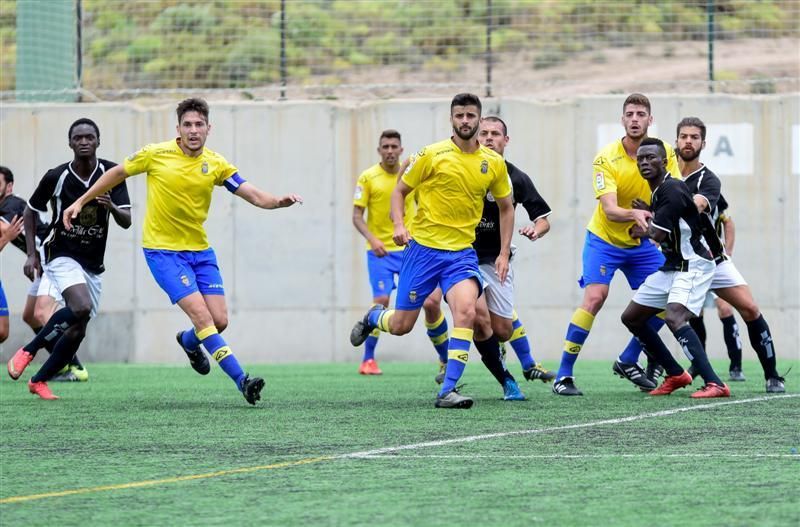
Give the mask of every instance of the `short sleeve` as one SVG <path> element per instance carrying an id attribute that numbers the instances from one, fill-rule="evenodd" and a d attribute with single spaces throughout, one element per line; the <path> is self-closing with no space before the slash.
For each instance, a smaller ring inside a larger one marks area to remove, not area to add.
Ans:
<path id="1" fill-rule="evenodd" d="M 489 190 L 496 199 L 502 199 L 510 196 L 512 192 L 511 182 L 505 162 L 501 159 L 495 161 L 495 176 L 490 185 Z"/>
<path id="2" fill-rule="evenodd" d="M 131 204 L 127 187 L 125 180 L 123 182 L 113 188 L 110 193 L 111 201 L 120 208 L 130 208 Z"/>
<path id="3" fill-rule="evenodd" d="M 147 145 L 129 156 L 124 160 L 123 165 L 126 174 L 131 176 L 145 172 L 149 170 L 151 160 L 153 151 L 153 145 Z"/>
<path id="4" fill-rule="evenodd" d="M 358 179 L 355 189 L 353 199 L 353 204 L 362 208 L 367 208 L 370 196 L 370 188 L 369 181 L 366 176 L 366 173 L 362 173 Z"/>
<path id="5" fill-rule="evenodd" d="M 53 196 L 58 179 L 58 173 L 49 170 L 40 181 L 29 201 L 28 204 L 31 208 L 40 212 L 46 213 L 47 209 L 48 203 Z"/>
<path id="6" fill-rule="evenodd" d="M 681 194 L 679 190 L 673 187 L 665 189 L 661 192 L 659 192 L 655 201 L 653 212 L 652 226 L 668 233 L 672 232 L 681 214 L 682 209 L 681 200 Z"/>
<path id="7" fill-rule="evenodd" d="M 697 194 L 703 196 L 708 203 L 709 212 L 714 211 L 720 201 L 721 191 L 721 183 L 718 177 L 703 177 L 700 181 L 697 191 Z"/>
<path id="8" fill-rule="evenodd" d="M 401 181 L 412 188 L 416 188 L 429 175 L 431 164 L 431 156 L 426 154 L 426 150 L 423 149 L 410 158 L 409 164 L 401 178 Z"/>
<path id="9" fill-rule="evenodd" d="M 682 176 L 677 157 L 676 153 L 671 145 L 670 145 L 663 141 L 667 155 L 668 160 L 667 165 L 667 170 L 673 178 L 680 180 L 682 179 Z"/>
<path id="10" fill-rule="evenodd" d="M 515 202 L 523 206 L 527 212 L 531 221 L 547 216 L 552 212 L 549 206 L 536 189 L 534 184 L 529 176 L 523 172 L 517 170 L 512 180 Z"/>
<path id="11" fill-rule="evenodd" d="M 617 185 L 615 173 L 607 159 L 603 155 L 598 155 L 593 162 L 593 185 L 596 199 L 603 195 L 617 192 Z"/>
<path id="12" fill-rule="evenodd" d="M 238 172 L 238 168 L 229 162 L 222 156 L 218 156 L 217 164 L 218 162 L 215 178 L 215 186 L 221 186 L 225 184 L 225 181 Z"/>

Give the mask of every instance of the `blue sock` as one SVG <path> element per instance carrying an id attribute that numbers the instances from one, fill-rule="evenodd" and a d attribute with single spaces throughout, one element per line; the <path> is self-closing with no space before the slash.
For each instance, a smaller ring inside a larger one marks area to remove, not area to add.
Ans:
<path id="1" fill-rule="evenodd" d="M 191 351 L 196 351 L 200 347 L 201 341 L 197 336 L 193 327 L 181 333 L 181 341 L 183 346 L 187 349 Z"/>
<path id="2" fill-rule="evenodd" d="M 375 329 L 367 338 L 364 344 L 365 348 L 362 360 L 362 362 L 367 360 L 374 359 L 375 351 L 376 346 L 378 342 L 378 335 L 380 335 L 380 330 Z"/>
<path id="3" fill-rule="evenodd" d="M 464 328 L 454 328 L 449 342 L 448 357 L 445 374 L 445 378 L 440 391 L 438 395 L 444 395 L 453 390 L 456 386 L 462 375 L 467 363 L 469 354 L 469 349 L 473 336 L 473 330 Z"/>
<path id="4" fill-rule="evenodd" d="M 533 367 L 536 363 L 532 356 L 530 345 L 528 338 L 523 325 L 519 320 L 516 311 L 514 311 L 512 324 L 513 332 L 511 337 L 508 342 L 512 347 L 519 360 L 523 370 L 527 370 Z"/>
<path id="5" fill-rule="evenodd" d="M 633 364 L 638 362 L 642 349 L 640 342 L 634 337 L 630 341 L 618 358 L 619 361 L 624 363 Z M 653 316 L 647 321 L 647 325 L 654 331 L 657 333 L 664 326 L 665 320 L 658 316 Z"/>
<path id="6" fill-rule="evenodd" d="M 579 307 L 573 314 L 571 321 L 568 327 L 565 339 L 561 361 L 557 376 L 557 382 L 566 377 L 573 377 L 573 368 L 579 354 L 590 332 L 595 317 L 591 313 Z"/>
<path id="7" fill-rule="evenodd" d="M 240 365 L 230 349 L 215 327 L 211 326 L 200 331 L 197 334 L 206 350 L 217 362 L 222 369 L 236 384 L 238 389 L 242 390 L 242 382 L 246 376 Z"/>
<path id="8" fill-rule="evenodd" d="M 433 345 L 439 357 L 439 360 L 443 363 L 447 362 L 448 358 L 448 347 L 449 345 L 447 331 L 448 333 L 448 325 L 443 313 L 441 313 L 439 318 L 436 322 L 432 323 L 425 322 L 427 330 L 427 334 Z"/>

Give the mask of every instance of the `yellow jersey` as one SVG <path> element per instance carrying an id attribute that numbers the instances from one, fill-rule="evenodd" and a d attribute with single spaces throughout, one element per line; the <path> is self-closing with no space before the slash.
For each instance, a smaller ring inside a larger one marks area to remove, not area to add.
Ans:
<path id="1" fill-rule="evenodd" d="M 431 248 L 454 251 L 470 247 L 475 238 L 475 229 L 482 216 L 484 199 L 488 191 L 496 198 L 506 198 L 512 191 L 505 161 L 500 155 L 483 146 L 473 153 L 463 152 L 450 138 L 427 146 L 414 156 L 401 180 L 416 191 L 417 212 L 410 225 L 410 235 L 420 244 Z"/>
<path id="2" fill-rule="evenodd" d="M 621 140 L 616 140 L 600 150 L 593 162 L 593 181 L 595 196 L 598 200 L 603 195 L 616 192 L 618 206 L 631 210 L 633 200 L 638 198 L 650 204 L 651 191 L 646 180 L 640 176 L 636 160 L 627 154 Z M 629 231 L 635 222 L 615 222 L 608 219 L 602 207 L 602 203 L 598 202 L 593 215 L 587 226 L 588 230 L 612 245 L 622 248 L 634 247 L 640 245 L 640 239 L 632 238 Z M 674 149 L 665 142 L 668 160 L 667 170 L 673 177 L 680 179 L 681 174 Z"/>
<path id="3" fill-rule="evenodd" d="M 220 155 L 207 148 L 197 157 L 190 157 L 183 153 L 177 139 L 145 146 L 124 160 L 124 170 L 130 176 L 147 171 L 147 205 L 143 228 L 143 248 L 182 251 L 199 251 L 207 249 L 209 245 L 203 225 L 208 215 L 213 189 L 237 172 L 237 168 Z"/>
<path id="4" fill-rule="evenodd" d="M 403 250 L 402 246 L 398 246 L 393 242 L 394 225 L 390 216 L 391 210 L 391 195 L 397 183 L 397 175 L 388 172 L 378 163 L 361 173 L 358 179 L 354 195 L 353 205 L 367 209 L 367 226 L 370 232 L 383 243 L 387 251 L 393 252 Z M 407 221 L 412 217 L 414 210 L 414 201 L 411 193 L 405 199 L 405 216 Z M 371 248 L 367 241 L 367 249 Z"/>

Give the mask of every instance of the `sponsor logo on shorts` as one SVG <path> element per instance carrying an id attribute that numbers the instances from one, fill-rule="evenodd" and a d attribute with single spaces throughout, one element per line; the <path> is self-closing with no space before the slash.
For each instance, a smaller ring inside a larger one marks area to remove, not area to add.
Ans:
<path id="1" fill-rule="evenodd" d="M 487 174 L 488 172 L 488 162 L 487 160 L 483 160 L 481 164 L 481 173 L 483 174 Z"/>

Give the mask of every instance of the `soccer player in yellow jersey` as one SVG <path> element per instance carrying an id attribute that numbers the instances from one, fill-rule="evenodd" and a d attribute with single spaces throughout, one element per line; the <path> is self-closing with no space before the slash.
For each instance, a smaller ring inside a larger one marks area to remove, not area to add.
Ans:
<path id="1" fill-rule="evenodd" d="M 473 334 L 476 301 L 481 293 L 481 276 L 475 251 L 471 246 L 483 208 L 483 199 L 487 191 L 491 191 L 500 209 L 501 248 L 495 263 L 496 272 L 501 283 L 506 279 L 509 267 L 510 247 L 514 218 L 510 181 L 505 163 L 501 156 L 480 144 L 477 139 L 481 113 L 481 101 L 476 95 L 457 94 L 451 102 L 450 119 L 454 134 L 451 138 L 425 147 L 413 158 L 392 194 L 393 239 L 397 245 L 408 245 L 404 252 L 397 293 L 396 309 L 387 310 L 381 305 L 375 306 L 355 325 L 351 333 L 351 344 L 359 346 L 375 328 L 396 335 L 406 334 L 412 329 L 427 296 L 440 286 L 452 311 L 454 326 L 449 343 L 445 378 L 436 401 L 436 408 L 471 408 L 473 400 L 458 393 L 455 387 L 465 367 Z M 407 231 L 404 220 L 405 198 L 412 190 L 416 191 L 418 209 Z"/>
<path id="2" fill-rule="evenodd" d="M 126 159 L 124 163 L 109 170 L 80 198 L 64 212 L 63 219 L 67 229 L 84 204 L 133 175 L 147 172 L 147 207 L 143 229 L 143 247 L 146 261 L 157 283 L 191 320 L 193 328 L 178 333 L 177 340 L 196 372 L 204 375 L 210 372 L 209 361 L 200 348 L 200 343 L 234 381 L 248 403 L 255 404 L 259 399 L 265 380 L 247 375 L 220 334 L 228 326 L 228 316 L 222 280 L 214 252 L 209 245 L 203 225 L 207 217 L 214 186 L 224 186 L 232 193 L 259 208 L 272 209 L 291 206 L 303 200 L 296 193 L 277 198 L 245 181 L 225 158 L 204 146 L 210 130 L 208 105 L 203 99 L 191 98 L 180 102 L 177 108 L 178 123 L 176 127 L 179 137 L 166 142 L 148 145 Z"/>
<path id="3" fill-rule="evenodd" d="M 632 208 L 633 201 L 638 199 L 650 204 L 651 191 L 647 183 L 639 174 L 636 159 L 637 148 L 647 136 L 648 127 L 653 121 L 650 102 L 645 95 L 634 93 L 627 97 L 623 105 L 622 123 L 626 135 L 604 147 L 596 156 L 593 165 L 593 185 L 598 204 L 588 225 L 583 254 L 583 269 L 579 284 L 585 290 L 582 305 L 574 313 L 567 330 L 560 367 L 552 391 L 560 395 L 583 395 L 573 381 L 573 366 L 590 331 L 595 317 L 605 302 L 613 276 L 618 269 L 625 275 L 631 288 L 635 290 L 662 265 L 664 258 L 654 244 L 637 236 L 634 229 L 646 232 L 651 212 Z M 655 365 L 649 365 L 646 373 L 637 363 L 642 346 L 633 338 L 613 366 L 614 373 L 625 377 L 644 390 L 654 389 L 661 369 Z M 667 171 L 676 178 L 681 177 L 674 150 L 667 145 Z M 650 322 L 656 331 L 664 324 L 662 319 L 655 317 Z"/>
<path id="4" fill-rule="evenodd" d="M 377 150 L 382 160 L 364 171 L 358 179 L 354 195 L 352 220 L 356 229 L 367 241 L 367 267 L 373 294 L 373 304 L 380 304 L 388 308 L 391 294 L 395 287 L 395 277 L 400 271 L 403 247 L 396 244 L 392 239 L 394 228 L 391 218 L 391 195 L 396 185 L 401 165 L 400 160 L 403 151 L 400 132 L 390 129 L 382 132 Z M 435 313 L 430 314 L 427 302 L 424 307 L 429 336 L 443 364 L 447 359 L 447 323 L 436 302 Z M 378 375 L 382 373 L 375 360 L 375 350 L 380 332 L 376 329 L 366 338 L 364 354 L 358 372 L 363 375 Z M 409 219 L 413 217 L 414 208 L 412 196 L 407 196 L 405 214 Z M 363 219 L 366 210 L 368 220 Z"/>

